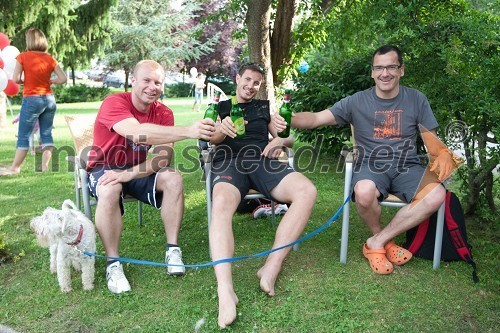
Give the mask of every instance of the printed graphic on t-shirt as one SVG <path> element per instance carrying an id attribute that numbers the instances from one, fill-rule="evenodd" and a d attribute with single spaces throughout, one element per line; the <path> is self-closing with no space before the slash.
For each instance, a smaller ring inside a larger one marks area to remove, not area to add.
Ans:
<path id="1" fill-rule="evenodd" d="M 132 149 L 134 151 L 139 151 L 146 152 L 149 150 L 150 146 L 150 145 L 138 143 L 134 143 L 133 141 L 127 140 L 128 144 Z"/>
<path id="2" fill-rule="evenodd" d="M 388 110 L 384 111 L 375 111 L 374 132 L 374 139 L 387 139 L 392 140 L 401 139 L 402 135 L 401 130 L 401 122 L 403 110 Z"/>

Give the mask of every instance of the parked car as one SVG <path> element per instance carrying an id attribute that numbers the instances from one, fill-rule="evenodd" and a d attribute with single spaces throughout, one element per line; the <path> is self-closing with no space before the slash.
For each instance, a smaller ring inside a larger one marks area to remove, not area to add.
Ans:
<path id="1" fill-rule="evenodd" d="M 89 78 L 88 75 L 81 71 L 75 71 L 75 75 L 76 79 L 87 79 Z M 71 70 L 70 72 L 69 70 L 69 75 L 70 79 L 73 79 L 72 74 Z"/>
<path id="2" fill-rule="evenodd" d="M 110 75 L 109 75 L 105 77 L 103 81 L 103 86 L 107 88 L 107 87 L 124 88 L 125 84 L 125 79 L 122 77 Z M 130 87 L 131 85 L 129 82 L 128 86 Z"/>
<path id="3" fill-rule="evenodd" d="M 88 78 L 94 81 L 101 82 L 103 81 L 105 74 L 101 71 L 95 70 L 91 70 L 89 71 L 88 71 L 84 74 L 87 74 Z"/>

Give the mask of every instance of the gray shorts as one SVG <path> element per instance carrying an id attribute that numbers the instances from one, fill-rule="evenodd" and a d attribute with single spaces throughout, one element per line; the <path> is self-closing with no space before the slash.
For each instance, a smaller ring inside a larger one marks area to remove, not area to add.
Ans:
<path id="1" fill-rule="evenodd" d="M 158 209 L 160 209 L 162 200 L 163 192 L 156 192 L 156 180 L 157 174 L 154 173 L 149 176 L 132 180 L 126 183 L 122 183 L 122 191 L 120 203 L 121 214 L 123 215 L 124 213 L 123 199 L 127 196 L 131 196 L 142 202 L 153 206 Z M 92 196 L 98 199 L 97 192 L 98 180 L 103 175 L 105 170 L 116 169 L 127 169 L 131 166 L 127 166 L 122 168 L 104 166 L 102 167 L 97 167 L 87 173 L 89 190 Z"/>
<path id="2" fill-rule="evenodd" d="M 242 200 L 251 188 L 258 191 L 263 194 L 266 198 L 273 199 L 270 192 L 279 184 L 284 177 L 291 173 L 295 172 L 293 168 L 287 164 L 281 162 L 277 160 L 264 157 L 258 157 L 251 159 L 247 158 L 233 158 L 227 161 L 214 162 L 212 166 L 212 190 L 214 185 L 220 182 L 230 183 L 238 189 L 241 195 Z"/>
<path id="3" fill-rule="evenodd" d="M 379 164 L 373 163 L 365 163 L 354 166 L 351 187 L 351 199 L 355 201 L 354 187 L 359 180 L 372 180 L 381 194 L 377 200 L 380 202 L 386 199 L 389 193 L 393 194 L 403 201 L 408 203 L 412 201 L 425 172 L 426 168 L 419 164 L 412 164 L 401 168 L 396 165 L 388 165 L 385 161 Z"/>

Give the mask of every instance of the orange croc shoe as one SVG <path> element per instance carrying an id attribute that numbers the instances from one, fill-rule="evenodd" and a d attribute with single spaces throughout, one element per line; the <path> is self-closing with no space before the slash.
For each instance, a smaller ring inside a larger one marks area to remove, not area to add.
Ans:
<path id="1" fill-rule="evenodd" d="M 391 239 L 391 241 L 387 243 L 384 247 L 386 254 L 387 259 L 392 263 L 398 265 L 403 265 L 409 261 L 412 257 L 412 253 L 406 249 L 403 248 L 397 245 Z"/>
<path id="2" fill-rule="evenodd" d="M 372 250 L 368 249 L 365 242 L 363 246 L 363 254 L 365 258 L 367 258 L 373 271 L 378 274 L 389 274 L 393 272 L 393 266 L 391 262 L 387 259 L 386 254 L 386 249 L 376 249 Z"/>

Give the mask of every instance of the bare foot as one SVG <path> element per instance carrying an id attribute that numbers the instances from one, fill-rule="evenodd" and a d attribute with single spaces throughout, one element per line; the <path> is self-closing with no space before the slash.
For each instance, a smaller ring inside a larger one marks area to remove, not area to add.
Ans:
<path id="1" fill-rule="evenodd" d="M 280 271 L 281 267 L 272 267 L 268 268 L 265 264 L 257 273 L 257 276 L 260 280 L 260 288 L 266 293 L 270 296 L 275 296 L 275 292 L 274 287 L 276 280 Z"/>
<path id="2" fill-rule="evenodd" d="M 377 240 L 377 237 L 375 237 L 379 234 L 375 234 L 375 235 L 367 239 L 366 243 L 369 250 L 370 249 L 383 249 L 385 244 Z"/>
<path id="3" fill-rule="evenodd" d="M 13 170 L 9 168 L 4 168 L 6 169 L 0 169 L 0 176 L 4 176 L 17 175 L 20 173 L 20 169 L 16 170 Z"/>
<path id="4" fill-rule="evenodd" d="M 218 324 L 222 329 L 227 327 L 227 326 L 232 324 L 236 319 L 237 314 L 236 311 L 236 306 L 238 303 L 238 298 L 236 294 L 232 290 L 227 292 L 225 291 L 219 291 L 218 293 L 219 303 L 219 307 Z"/>

